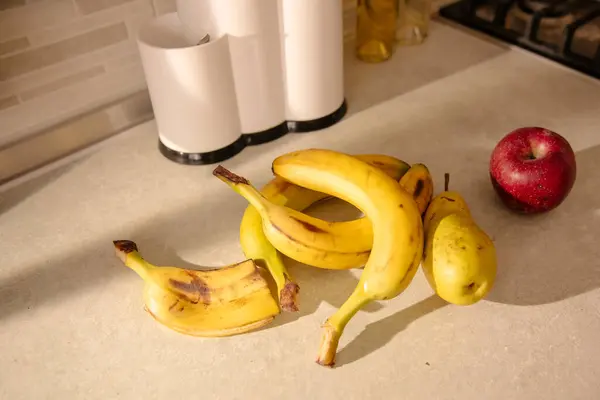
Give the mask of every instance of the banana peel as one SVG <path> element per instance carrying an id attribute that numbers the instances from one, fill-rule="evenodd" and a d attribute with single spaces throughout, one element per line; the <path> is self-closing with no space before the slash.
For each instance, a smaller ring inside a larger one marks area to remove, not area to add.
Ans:
<path id="1" fill-rule="evenodd" d="M 203 337 L 220 337 L 236 335 L 259 329 L 270 323 L 280 311 L 277 301 L 273 296 L 267 282 L 261 274 L 256 264 L 250 259 L 239 263 L 219 268 L 199 270 L 193 270 L 175 267 L 163 267 L 153 265 L 143 259 L 136 244 L 129 240 L 117 240 L 113 242 L 117 257 L 128 267 L 135 271 L 145 282 L 143 295 L 146 311 L 158 322 L 171 329 L 184 334 Z"/>

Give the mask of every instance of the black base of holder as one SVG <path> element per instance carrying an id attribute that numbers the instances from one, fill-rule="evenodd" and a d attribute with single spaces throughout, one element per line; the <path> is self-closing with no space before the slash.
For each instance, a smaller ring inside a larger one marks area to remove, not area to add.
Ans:
<path id="1" fill-rule="evenodd" d="M 323 117 L 317 119 L 305 121 L 287 121 L 287 127 L 289 132 L 296 133 L 305 133 L 325 129 L 337 123 L 344 117 L 347 112 L 347 104 L 345 99 L 337 110 Z"/>
<path id="2" fill-rule="evenodd" d="M 276 126 L 264 131 L 247 134 L 242 135 L 245 139 L 247 145 L 249 146 L 267 143 L 274 140 L 279 138 L 285 135 L 289 132 L 286 121 Z"/>
<path id="3" fill-rule="evenodd" d="M 214 164 L 231 158 L 239 153 L 247 146 L 257 145 L 269 142 L 279 138 L 289 133 L 305 133 L 319 130 L 327 128 L 337 123 L 344 117 L 347 112 L 347 104 L 345 99 L 337 110 L 328 115 L 314 120 L 302 121 L 287 121 L 269 129 L 264 131 L 248 134 L 242 134 L 236 141 L 229 145 L 220 149 L 203 153 L 188 153 L 172 150 L 159 140 L 158 145 L 161 154 L 171 161 L 186 165 L 203 165 Z"/>
<path id="4" fill-rule="evenodd" d="M 190 165 L 204 165 L 218 163 L 234 156 L 243 150 L 246 146 L 246 139 L 241 135 L 236 141 L 229 145 L 220 149 L 214 151 L 202 153 L 186 153 L 170 149 L 159 140 L 159 149 L 161 153 L 170 160 L 181 164 Z"/>

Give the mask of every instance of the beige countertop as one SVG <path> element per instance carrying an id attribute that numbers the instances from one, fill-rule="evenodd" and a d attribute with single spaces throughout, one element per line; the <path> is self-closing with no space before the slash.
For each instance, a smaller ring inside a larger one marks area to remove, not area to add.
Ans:
<path id="1" fill-rule="evenodd" d="M 314 364 L 320 333 L 320 323 L 350 295 L 360 271 L 324 271 L 290 263 L 290 269 L 301 285 L 300 315 L 281 314 L 269 328 L 241 336 L 219 339 L 194 338 L 175 333 L 155 323 L 143 310 L 140 279 L 113 256 L 112 239 L 135 239 L 145 257 L 156 264 L 195 264 L 216 266 L 241 260 L 237 226 L 247 203 L 210 174 L 214 166 L 186 167 L 168 161 L 157 152 L 155 124 L 151 121 L 115 137 L 67 162 L 5 186 L 0 193 L 0 399 L 164 399 L 187 398 L 220 399 L 487 399 L 595 399 L 600 394 L 598 333 L 600 329 L 600 249 L 596 243 L 600 232 L 600 117 L 599 83 L 520 50 L 502 47 L 436 22 L 426 45 L 399 50 L 392 62 L 373 66 L 349 61 L 347 69 L 349 115 L 333 128 L 308 134 L 290 135 L 271 143 L 247 149 L 224 165 L 261 185 L 271 178 L 270 163 L 275 156 L 299 148 L 322 147 L 354 153 L 382 152 L 429 165 L 439 191 L 444 171 L 452 174 L 452 186 L 466 197 L 479 224 L 494 238 L 498 250 L 499 272 L 497 284 L 489 298 L 471 307 L 448 306 L 434 297 L 421 272 L 401 296 L 369 307 L 352 319 L 342 338 L 335 370 Z M 554 212 L 531 219 L 512 215 L 496 202 L 487 173 L 488 156 L 496 143 L 508 130 L 527 125 L 540 125 L 566 135 L 577 153 L 578 178 L 570 197 Z"/>

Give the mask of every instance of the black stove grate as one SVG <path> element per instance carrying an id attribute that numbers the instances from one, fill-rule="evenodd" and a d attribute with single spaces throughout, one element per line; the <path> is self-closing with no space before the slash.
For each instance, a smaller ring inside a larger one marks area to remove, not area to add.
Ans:
<path id="1" fill-rule="evenodd" d="M 440 8 L 440 15 L 459 24 L 469 27 L 529 50 L 591 76 L 600 79 L 600 36 L 585 40 L 591 40 L 596 47 L 591 54 L 584 55 L 574 50 L 574 44 L 578 39 L 578 32 L 588 24 L 593 23 L 600 17 L 600 1 L 596 0 L 463 0 Z M 559 31 L 560 38 L 554 42 L 550 42 L 542 40 L 544 25 L 548 24 L 556 26 L 561 17 L 568 21 Z M 510 13 L 516 8 L 530 17 L 524 22 L 527 26 L 521 31 L 517 31 L 508 27 L 508 20 Z M 483 17 L 480 11 L 484 6 L 490 15 Z M 564 16 L 570 16 L 567 20 Z"/>

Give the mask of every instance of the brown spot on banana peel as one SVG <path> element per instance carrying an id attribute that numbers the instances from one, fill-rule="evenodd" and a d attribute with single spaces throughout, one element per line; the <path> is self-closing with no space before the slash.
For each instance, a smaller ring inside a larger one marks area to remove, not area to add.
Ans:
<path id="1" fill-rule="evenodd" d="M 346 254 L 353 254 L 359 256 L 365 255 L 369 255 L 371 251 L 372 250 L 364 250 L 366 251 L 356 252 L 350 252 L 352 253 L 342 252 L 328 251 L 329 253 Z M 272 224 L 273 228 L 280 232 L 282 234 L 289 239 L 293 241 L 297 240 L 292 236 L 288 234 L 283 230 L 279 228 L 276 224 Z M 310 246 L 308 246 L 303 244 L 303 246 L 308 247 Z M 296 251 L 300 251 L 299 249 Z M 321 250 L 323 249 L 319 249 L 317 250 Z M 303 221 L 298 221 L 301 222 Z"/>
<path id="2" fill-rule="evenodd" d="M 213 171 L 213 176 L 221 177 L 230 182 L 236 184 L 241 184 L 248 185 L 250 181 L 230 171 L 221 165 L 218 165 Z"/>
<path id="3" fill-rule="evenodd" d="M 307 230 L 311 232 L 318 233 L 327 233 L 326 231 L 314 225 L 304 221 L 298 219 L 294 217 L 289 217 L 299 223 Z"/>
<path id="4" fill-rule="evenodd" d="M 168 310 L 172 312 L 173 308 L 177 306 L 180 300 L 178 298 L 171 306 L 170 305 Z"/>
<path id="5" fill-rule="evenodd" d="M 280 305 L 282 310 L 289 312 L 295 312 L 299 311 L 297 304 L 297 296 L 300 289 L 298 285 L 292 281 L 286 280 L 285 284 L 280 293 Z"/>
<path id="6" fill-rule="evenodd" d="M 424 182 L 422 179 L 418 179 L 416 183 L 415 190 L 413 194 L 413 198 L 418 198 L 423 190 L 425 185 L 424 186 Z"/>
<path id="7" fill-rule="evenodd" d="M 169 284 L 175 289 L 183 293 L 180 294 L 191 302 L 196 304 L 200 301 L 205 304 L 210 304 L 210 293 L 211 289 L 206 283 L 191 271 L 186 271 L 187 275 L 191 277 L 191 282 L 184 282 L 172 279 L 169 279 Z M 187 297 L 187 294 L 196 295 L 194 299 Z"/>

